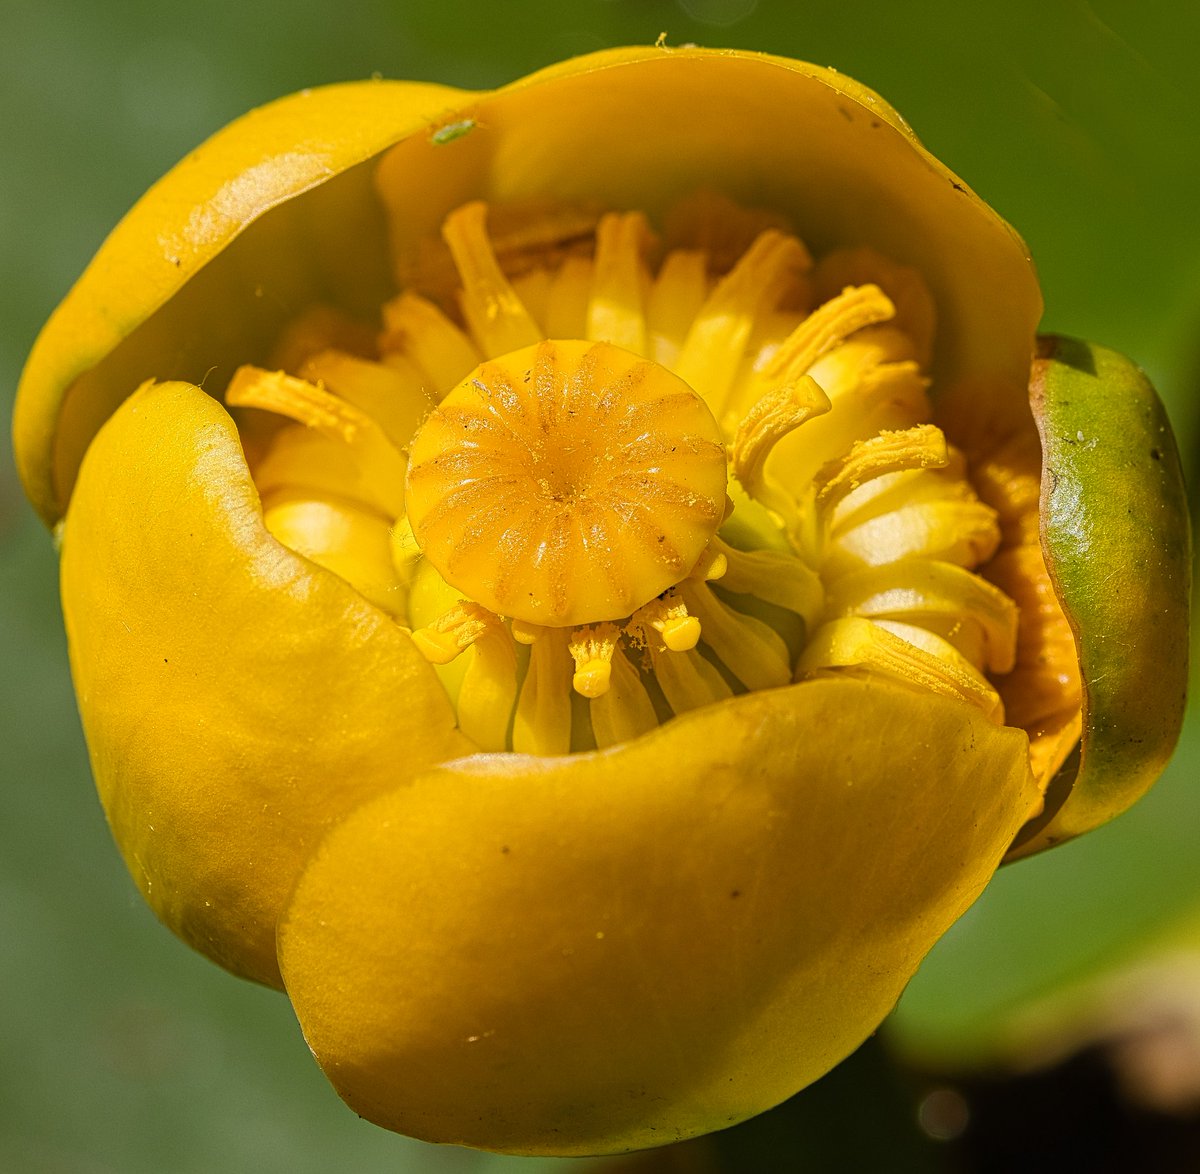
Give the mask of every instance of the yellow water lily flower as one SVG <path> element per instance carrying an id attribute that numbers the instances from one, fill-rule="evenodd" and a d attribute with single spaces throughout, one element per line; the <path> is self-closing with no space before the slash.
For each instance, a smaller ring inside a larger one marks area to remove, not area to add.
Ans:
<path id="1" fill-rule="evenodd" d="M 345 1101 L 374 1122 L 423 1138 L 522 1153 L 601 1153 L 654 1145 L 733 1124 L 780 1101 L 831 1068 L 876 1028 L 931 945 L 974 900 L 1000 862 L 1088 830 L 1133 802 L 1160 770 L 1178 732 L 1185 675 L 1189 550 L 1178 462 L 1164 413 L 1142 375 L 1116 354 L 1064 339 L 1035 340 L 1041 298 L 1026 247 L 872 92 L 832 71 L 758 54 L 654 46 L 574 59 L 489 94 L 381 80 L 308 91 L 249 114 L 183 160 L 121 223 L 39 337 L 18 392 L 15 447 L 28 494 L 61 539 L 63 603 L 76 689 L 100 795 L 128 866 L 151 906 L 185 940 L 237 974 L 286 988 L 314 1054 Z"/>

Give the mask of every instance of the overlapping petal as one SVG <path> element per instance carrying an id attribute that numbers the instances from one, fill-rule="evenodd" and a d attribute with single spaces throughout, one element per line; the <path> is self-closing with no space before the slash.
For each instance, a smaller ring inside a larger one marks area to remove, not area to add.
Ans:
<path id="1" fill-rule="evenodd" d="M 311 1047 L 343 1097 L 364 1117 L 414 1136 L 528 1153 L 593 1153 L 645 1147 L 723 1127 L 775 1104 L 840 1061 L 886 1016 L 926 951 L 980 893 L 1016 831 L 1039 801 L 1021 732 L 994 725 L 967 704 L 867 682 L 823 680 L 749 695 L 697 711 L 611 751 L 566 758 L 479 756 L 439 768 L 360 808 L 327 837 L 304 871 L 280 931 L 282 973 Z M 851 716 L 858 736 L 844 736 Z"/>
<path id="2" fill-rule="evenodd" d="M 471 751 L 430 668 L 403 631 L 341 579 L 293 554 L 268 534 L 233 423 L 220 405 L 192 385 L 174 383 L 142 388 L 122 406 L 89 447 L 68 513 L 62 539 L 62 591 L 73 675 L 101 800 L 131 873 L 156 913 L 184 939 L 236 973 L 278 986 L 274 925 L 303 862 L 338 815 L 431 764 Z"/>

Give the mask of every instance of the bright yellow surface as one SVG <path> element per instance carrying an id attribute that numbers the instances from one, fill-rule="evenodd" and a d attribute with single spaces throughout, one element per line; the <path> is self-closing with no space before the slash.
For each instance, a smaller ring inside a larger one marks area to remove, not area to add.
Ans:
<path id="1" fill-rule="evenodd" d="M 833 1066 L 865 1038 L 888 1011 L 929 947 L 977 896 L 1037 798 L 1022 733 L 993 725 L 965 704 L 872 683 L 829 679 L 746 696 L 695 712 L 620 748 L 570 758 L 478 757 L 437 769 L 359 809 L 329 836 L 306 868 L 281 928 L 282 973 L 311 1047 L 351 1108 L 379 1124 L 419 1137 L 529 1153 L 592 1153 L 650 1146 L 722 1127 L 774 1105 Z M 844 736 L 846 714 L 854 714 L 855 737 Z"/>
<path id="2" fill-rule="evenodd" d="M 244 322 L 230 323 L 227 297 L 261 301 L 265 284 L 284 284 L 311 292 L 332 276 L 313 277 L 312 243 L 298 257 L 291 236 L 312 230 L 293 201 L 372 156 L 398 138 L 423 128 L 461 100 L 461 91 L 429 84 L 372 80 L 303 91 L 253 111 L 213 136 L 152 187 L 116 228 L 40 334 L 21 378 L 14 421 L 14 449 L 26 490 L 47 523 L 63 514 L 79 461 L 93 433 L 117 404 L 147 377 L 187 376 L 199 383 L 215 355 L 178 355 L 179 317 L 172 321 L 175 331 L 143 327 L 266 212 L 279 208 L 280 222 L 242 242 L 243 259 L 257 270 L 205 275 L 207 301 L 190 305 L 183 321 L 215 351 L 218 338 L 248 345 L 274 334 L 260 323 L 261 311 L 243 311 Z M 350 268 L 364 258 L 364 247 L 344 240 L 353 223 L 338 222 L 337 207 L 320 195 L 308 204 L 308 215 L 324 213 L 328 262 Z M 152 355 L 157 348 L 171 352 L 175 366 L 192 362 L 191 370 L 168 370 Z M 131 354 L 120 344 L 141 329 L 141 338 Z"/>
<path id="3" fill-rule="evenodd" d="M 267 532 L 232 422 L 217 403 L 189 384 L 168 384 L 141 390 L 126 402 L 90 446 L 67 518 L 62 543 L 62 591 L 73 675 L 100 797 L 131 872 L 158 915 L 187 941 L 237 973 L 277 986 L 274 926 L 285 897 L 321 834 L 352 806 L 431 764 L 470 750 L 428 665 L 393 621 L 338 578 L 284 548 Z"/>
<path id="4" fill-rule="evenodd" d="M 625 618 L 682 579 L 693 567 L 723 519 L 727 484 L 725 445 L 719 428 L 704 400 L 669 370 L 617 346 L 573 340 L 540 342 L 484 363 L 444 397 L 412 442 L 406 494 L 408 516 L 423 554 L 454 587 L 496 613 L 532 623 L 563 627 Z"/>

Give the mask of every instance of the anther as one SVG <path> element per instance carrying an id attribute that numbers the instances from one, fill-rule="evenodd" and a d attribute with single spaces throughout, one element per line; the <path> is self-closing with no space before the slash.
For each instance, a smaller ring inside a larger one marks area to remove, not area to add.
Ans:
<path id="1" fill-rule="evenodd" d="M 889 320 L 894 314 L 894 306 L 876 285 L 865 285 L 846 289 L 838 296 L 820 306 L 803 320 L 782 345 L 764 369 L 763 374 L 769 380 L 795 380 L 807 372 L 820 357 L 841 343 L 852 334 L 865 327 Z"/>
<path id="2" fill-rule="evenodd" d="M 796 238 L 769 228 L 760 235 L 732 269 L 714 288 L 695 318 L 674 368 L 682 378 L 705 395 L 718 409 L 722 406 L 732 384 L 757 317 L 774 306 L 798 274 L 810 267 L 811 259 L 806 249 Z"/>
<path id="3" fill-rule="evenodd" d="M 596 230 L 596 251 L 587 316 L 586 337 L 591 340 L 608 342 L 639 354 L 646 354 L 646 339 L 643 290 L 650 282 L 643 258 L 644 251 L 651 239 L 650 227 L 643 212 L 609 213 L 601 219 Z"/>
<path id="4" fill-rule="evenodd" d="M 541 332 L 502 271 L 493 251 L 486 231 L 487 205 L 481 201 L 473 201 L 453 211 L 443 224 L 443 236 L 450 250 L 462 281 L 462 307 L 473 333 L 488 355 L 495 355 L 531 345 L 541 337 Z"/>
<path id="5" fill-rule="evenodd" d="M 321 387 L 280 371 L 274 372 L 245 364 L 236 371 L 225 392 L 225 402 L 231 407 L 252 407 L 282 415 L 346 446 L 360 472 L 363 499 L 385 516 L 393 519 L 403 512 L 403 485 L 406 469 L 405 457 L 372 416 Z"/>
<path id="6" fill-rule="evenodd" d="M 817 504 L 829 512 L 853 491 L 866 482 L 884 475 L 908 470 L 946 467 L 949 458 L 945 436 L 937 426 L 923 424 L 910 429 L 899 431 L 884 431 L 866 440 L 856 442 L 844 456 L 825 465 L 813 479 L 817 489 Z"/>
<path id="7" fill-rule="evenodd" d="M 766 460 L 777 442 L 809 419 L 829 411 L 832 405 L 822 388 L 810 377 L 804 376 L 795 383 L 786 385 L 764 395 L 753 405 L 740 422 L 730 451 L 732 471 L 749 495 L 756 498 L 762 494 Z"/>
<path id="8" fill-rule="evenodd" d="M 644 631 L 648 629 L 655 632 L 668 651 L 678 652 L 689 651 L 698 644 L 701 633 L 701 624 L 697 617 L 690 615 L 685 601 L 671 595 L 655 600 L 634 614 L 631 625 Z"/>
<path id="9" fill-rule="evenodd" d="M 405 291 L 382 306 L 383 328 L 380 344 L 383 359 L 386 363 L 391 353 L 397 353 L 414 363 L 425 375 L 429 382 L 426 390 L 435 399 L 467 375 L 480 361 L 481 357 L 473 342 L 432 302 L 410 291 Z"/>
<path id="10" fill-rule="evenodd" d="M 614 624 L 606 623 L 577 629 L 572 635 L 568 648 L 576 666 L 572 683 L 575 691 L 585 697 L 592 699 L 599 697 L 607 691 L 610 685 L 613 659 L 620 631 Z"/>
<path id="11" fill-rule="evenodd" d="M 496 616 L 471 601 L 463 600 L 428 626 L 414 629 L 411 634 L 414 643 L 430 663 L 441 665 L 448 664 L 487 631 L 489 627 L 500 622 Z"/>

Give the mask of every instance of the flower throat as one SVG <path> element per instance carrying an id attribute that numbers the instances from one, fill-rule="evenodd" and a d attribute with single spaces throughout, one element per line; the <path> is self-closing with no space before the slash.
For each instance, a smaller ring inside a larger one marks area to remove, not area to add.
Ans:
<path id="1" fill-rule="evenodd" d="M 287 327 L 267 368 L 241 367 L 225 392 L 228 405 L 271 412 L 242 431 L 269 530 L 283 543 L 343 577 L 407 628 L 456 707 L 460 726 L 482 749 L 554 754 L 604 747 L 642 734 L 675 715 L 734 695 L 834 671 L 867 674 L 964 700 L 1001 722 L 1004 708 L 989 677 L 1014 667 L 1018 614 L 1012 599 L 975 572 L 1001 543 L 996 513 L 975 495 L 962 457 L 933 423 L 926 387 L 934 330 L 933 302 L 918 274 L 866 249 L 837 250 L 818 260 L 776 219 L 704 193 L 677 204 L 657 237 L 643 213 L 467 203 L 446 217 L 440 242 L 429 242 L 404 291 L 382 307 L 382 331 L 317 307 Z"/>

